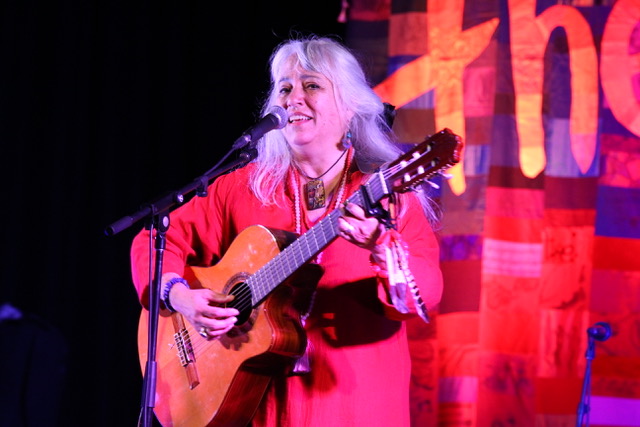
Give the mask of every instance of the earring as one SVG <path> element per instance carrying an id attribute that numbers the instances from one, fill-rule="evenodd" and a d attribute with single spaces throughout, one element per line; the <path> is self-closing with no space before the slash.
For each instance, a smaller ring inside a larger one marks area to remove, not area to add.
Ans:
<path id="1" fill-rule="evenodd" d="M 342 144 L 344 149 L 349 149 L 352 145 L 352 135 L 350 130 L 347 130 L 346 134 L 343 137 L 341 141 Z"/>

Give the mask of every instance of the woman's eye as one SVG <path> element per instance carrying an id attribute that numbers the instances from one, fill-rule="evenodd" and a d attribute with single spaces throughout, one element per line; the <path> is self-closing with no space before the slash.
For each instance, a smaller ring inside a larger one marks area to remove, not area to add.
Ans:
<path id="1" fill-rule="evenodd" d="M 286 94 L 290 92 L 292 90 L 288 87 L 282 87 L 281 89 L 280 87 L 279 93 L 284 94 Z"/>

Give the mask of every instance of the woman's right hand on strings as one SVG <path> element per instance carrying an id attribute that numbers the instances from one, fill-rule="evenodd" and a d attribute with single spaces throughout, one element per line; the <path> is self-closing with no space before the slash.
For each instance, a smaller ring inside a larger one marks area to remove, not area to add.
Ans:
<path id="1" fill-rule="evenodd" d="M 193 325 L 200 335 L 209 339 L 215 338 L 228 332 L 234 325 L 239 314 L 238 310 L 234 308 L 226 308 L 223 305 L 235 299 L 233 295 L 227 295 L 208 289 L 190 289 L 185 286 L 173 286 L 170 291 L 169 295 L 169 299 L 173 308 L 180 313 Z M 165 280 L 170 280 L 170 276 Z"/>

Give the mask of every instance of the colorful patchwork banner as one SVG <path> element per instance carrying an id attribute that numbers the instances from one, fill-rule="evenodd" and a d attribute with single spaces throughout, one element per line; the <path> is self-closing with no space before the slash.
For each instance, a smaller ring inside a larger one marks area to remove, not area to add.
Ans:
<path id="1" fill-rule="evenodd" d="M 430 325 L 411 323 L 411 349 L 414 356 L 412 390 L 414 426 L 575 426 L 587 368 L 588 327 L 603 321 L 613 330 L 610 339 L 595 342 L 595 356 L 591 362 L 589 422 L 593 426 L 640 426 L 640 60 L 640 0 L 563 2 L 527 0 L 478 1 L 474 0 L 351 0 L 346 42 L 360 54 L 381 99 L 398 107 L 394 128 L 403 144 L 415 144 L 446 126 L 465 138 L 464 162 L 448 171 L 453 177 L 442 182 L 437 195 L 444 209 L 441 238 L 445 291 L 439 311 Z"/>

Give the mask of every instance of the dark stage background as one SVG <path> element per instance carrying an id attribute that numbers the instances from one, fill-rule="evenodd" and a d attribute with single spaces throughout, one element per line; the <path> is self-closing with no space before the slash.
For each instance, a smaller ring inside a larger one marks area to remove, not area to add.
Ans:
<path id="1" fill-rule="evenodd" d="M 129 242 L 142 223 L 108 238 L 103 228 L 166 191 L 180 188 L 210 168 L 226 153 L 235 139 L 257 119 L 258 104 L 268 87 L 267 60 L 273 48 L 293 30 L 346 37 L 344 25 L 337 22 L 341 0 L 310 2 L 256 1 L 245 2 L 71 1 L 32 1 L 6 0 L 0 6 L 0 128 L 3 205 L 0 301 L 22 312 L 22 320 L 0 321 L 2 363 L 0 369 L 0 426 L 19 425 L 20 416 L 27 416 L 31 425 L 90 426 L 135 426 L 140 406 L 141 378 L 137 349 L 137 325 L 140 308 L 128 273 Z M 12 317 L 5 304 L 2 317 Z"/>

